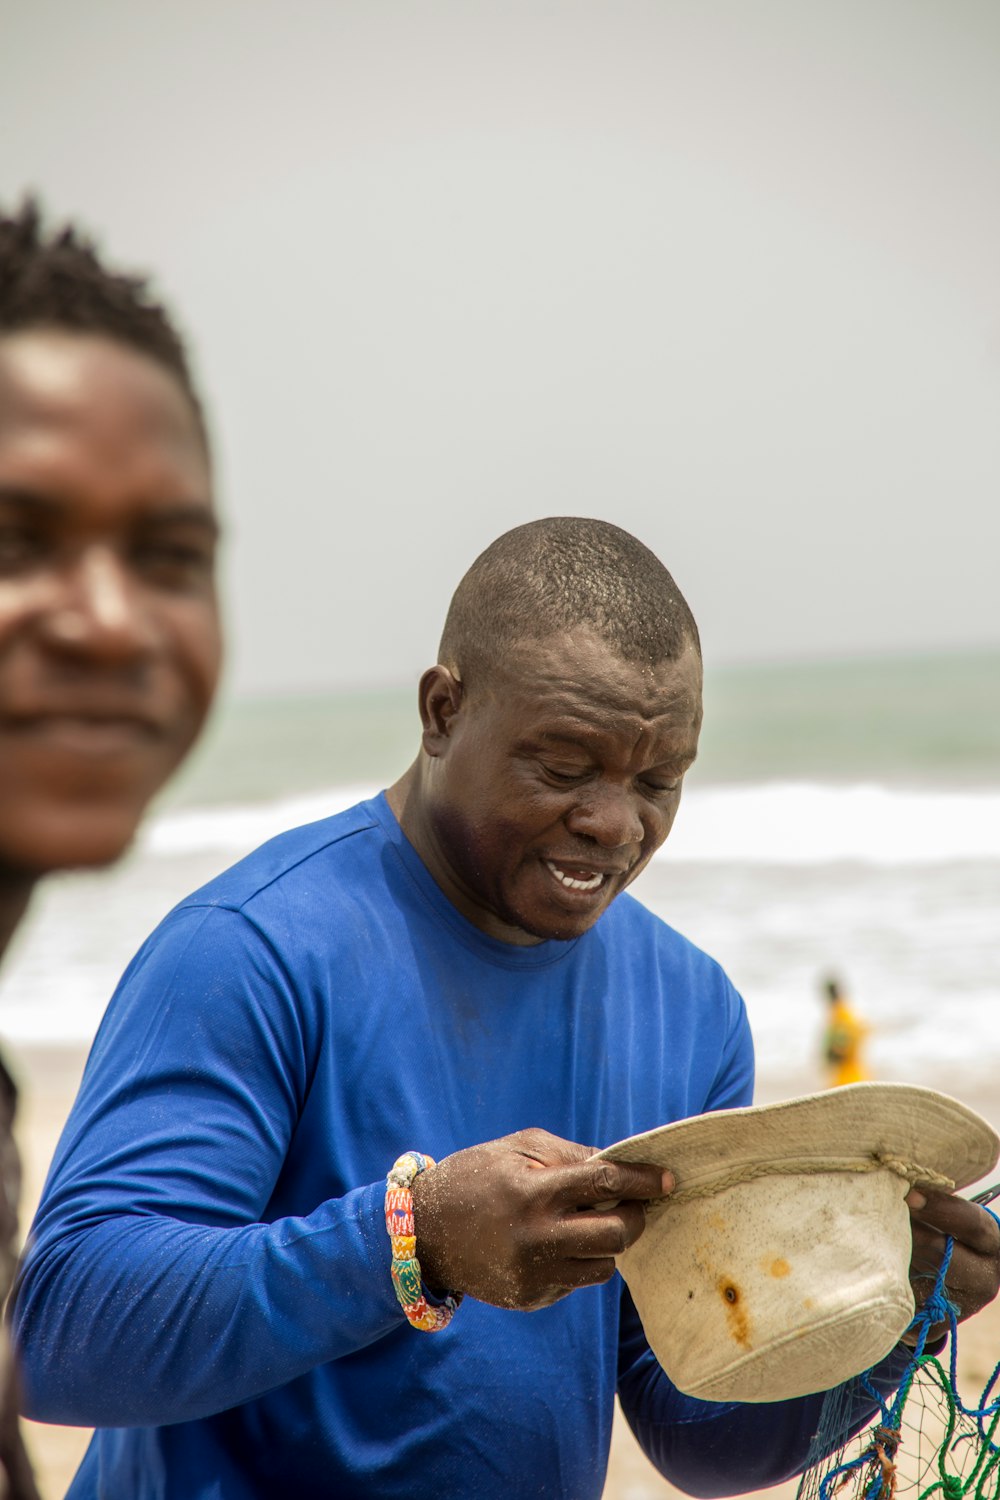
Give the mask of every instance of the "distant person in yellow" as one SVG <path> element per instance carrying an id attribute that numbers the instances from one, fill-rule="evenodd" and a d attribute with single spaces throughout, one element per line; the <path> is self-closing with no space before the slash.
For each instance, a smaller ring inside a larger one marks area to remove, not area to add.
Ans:
<path id="1" fill-rule="evenodd" d="M 862 1056 L 864 1040 L 869 1030 L 867 1024 L 857 1016 L 847 1001 L 838 980 L 832 977 L 823 982 L 830 1009 L 823 1038 L 823 1058 L 827 1071 L 827 1087 L 834 1087 L 865 1080 L 870 1076 Z"/>

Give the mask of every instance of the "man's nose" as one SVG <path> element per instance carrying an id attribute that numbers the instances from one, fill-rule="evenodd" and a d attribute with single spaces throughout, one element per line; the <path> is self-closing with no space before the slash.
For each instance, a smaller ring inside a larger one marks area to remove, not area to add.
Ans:
<path id="1" fill-rule="evenodd" d="M 154 648 L 158 633 L 141 590 L 126 564 L 111 547 L 90 546 L 63 569 L 53 583 L 41 616 L 44 633 L 51 644 L 69 653 L 92 656 L 109 662 L 128 662 L 144 657 Z"/>
<path id="2" fill-rule="evenodd" d="M 571 833 L 593 840 L 604 848 L 612 849 L 644 842 L 645 828 L 639 811 L 637 795 L 629 788 L 608 783 L 587 787 L 586 793 L 565 820 L 567 828 Z"/>

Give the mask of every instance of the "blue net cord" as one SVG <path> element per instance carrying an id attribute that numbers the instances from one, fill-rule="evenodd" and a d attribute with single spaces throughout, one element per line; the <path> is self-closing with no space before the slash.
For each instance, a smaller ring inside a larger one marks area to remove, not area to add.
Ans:
<path id="1" fill-rule="evenodd" d="M 871 1371 L 866 1371 L 859 1377 L 861 1385 L 879 1407 L 880 1419 L 872 1430 L 870 1446 L 855 1458 L 838 1465 L 822 1479 L 819 1491 L 820 1500 L 830 1500 L 855 1471 L 871 1465 L 875 1471 L 863 1493 L 865 1500 L 887 1500 L 892 1493 L 892 1476 L 894 1460 L 899 1441 L 902 1412 L 921 1361 L 929 1332 L 933 1325 L 946 1322 L 951 1329 L 953 1354 L 956 1310 L 945 1295 L 945 1280 L 954 1248 L 953 1241 L 949 1236 L 932 1291 L 914 1318 L 908 1331 L 916 1335 L 911 1356 L 891 1404 L 887 1403 L 871 1381 Z"/>
<path id="2" fill-rule="evenodd" d="M 942 1462 L 939 1479 L 919 1497 L 941 1496 L 941 1500 L 960 1500 L 964 1495 L 984 1500 L 1000 1495 L 1000 1489 L 984 1489 L 987 1478 L 1000 1469 L 1000 1446 L 995 1440 L 1000 1419 L 1000 1396 L 990 1398 L 1000 1376 L 999 1360 L 974 1407 L 965 1404 L 959 1395 L 957 1369 L 957 1308 L 946 1296 L 945 1281 L 955 1245 L 950 1236 L 931 1293 L 915 1316 L 907 1333 L 913 1334 L 913 1352 L 892 1402 L 888 1404 L 872 1383 L 870 1370 L 859 1377 L 864 1390 L 878 1405 L 880 1419 L 870 1432 L 870 1441 L 857 1457 L 837 1465 L 819 1482 L 819 1500 L 832 1500 L 854 1475 L 865 1483 L 862 1500 L 890 1500 L 896 1490 L 894 1461 L 900 1438 L 902 1415 L 916 1375 L 923 1366 L 934 1366 L 950 1408 L 949 1427 L 940 1451 L 941 1456 L 949 1449 L 957 1412 L 975 1421 L 982 1449 L 973 1471 L 964 1480 L 945 1474 Z M 931 1327 L 944 1323 L 951 1339 L 948 1377 L 937 1359 L 924 1353 Z M 990 1207 L 982 1206 L 1000 1228 L 1000 1218 Z M 868 1476 L 859 1472 L 868 1467 Z"/>

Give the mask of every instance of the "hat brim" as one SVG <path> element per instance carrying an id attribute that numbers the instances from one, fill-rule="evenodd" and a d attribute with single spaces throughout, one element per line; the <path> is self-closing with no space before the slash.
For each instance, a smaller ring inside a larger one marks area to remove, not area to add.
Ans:
<path id="1" fill-rule="evenodd" d="M 1000 1136 L 980 1115 L 954 1098 L 927 1087 L 902 1083 L 863 1082 L 765 1105 L 712 1112 L 669 1124 L 619 1141 L 597 1154 L 604 1159 L 648 1163 L 671 1170 L 678 1190 L 709 1189 L 713 1180 L 744 1172 L 755 1174 L 768 1163 L 795 1163 L 801 1172 L 857 1169 L 887 1157 L 912 1168 L 911 1180 L 933 1183 L 943 1176 L 960 1189 L 977 1181 L 994 1167 L 1000 1155 Z"/>

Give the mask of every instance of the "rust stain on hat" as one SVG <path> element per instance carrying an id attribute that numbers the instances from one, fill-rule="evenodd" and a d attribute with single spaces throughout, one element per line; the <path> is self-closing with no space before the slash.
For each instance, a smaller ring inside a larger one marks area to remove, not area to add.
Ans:
<path id="1" fill-rule="evenodd" d="M 730 1278 L 720 1277 L 717 1284 L 724 1303 L 730 1335 L 734 1341 L 742 1347 L 748 1349 L 752 1348 L 750 1320 L 739 1288 Z"/>

